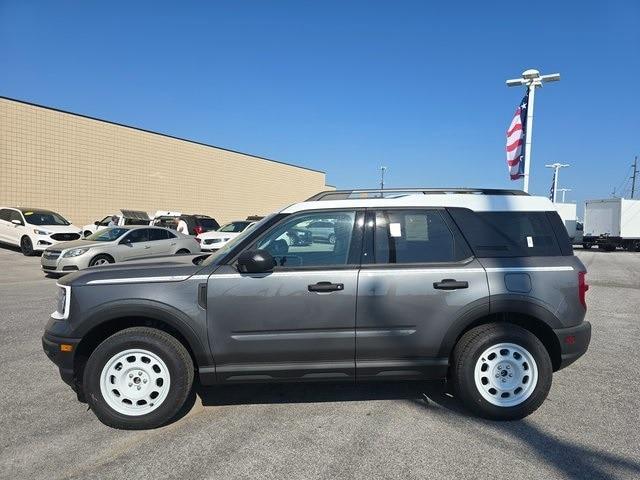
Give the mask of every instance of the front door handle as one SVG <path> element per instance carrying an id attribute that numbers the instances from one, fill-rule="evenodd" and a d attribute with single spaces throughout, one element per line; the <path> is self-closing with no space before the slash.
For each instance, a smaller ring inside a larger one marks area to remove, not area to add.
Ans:
<path id="1" fill-rule="evenodd" d="M 344 285 L 341 283 L 321 282 L 312 285 L 308 285 L 308 290 L 311 292 L 327 292 L 340 291 L 344 290 Z"/>
<path id="2" fill-rule="evenodd" d="M 444 279 L 439 282 L 434 282 L 433 285 L 434 289 L 450 290 L 463 289 L 468 288 L 469 285 L 467 281 L 457 281 L 454 279 Z"/>
<path id="3" fill-rule="evenodd" d="M 146 249 L 150 249 L 152 247 L 148 246 L 143 247 Z"/>

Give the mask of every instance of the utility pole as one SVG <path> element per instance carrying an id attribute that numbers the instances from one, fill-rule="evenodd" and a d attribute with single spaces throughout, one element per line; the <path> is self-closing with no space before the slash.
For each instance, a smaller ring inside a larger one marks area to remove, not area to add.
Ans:
<path id="1" fill-rule="evenodd" d="M 384 178 L 387 167 L 385 166 L 381 166 L 380 169 L 381 173 L 380 184 L 380 189 L 383 190 L 384 188 Z"/>
<path id="2" fill-rule="evenodd" d="M 633 166 L 632 184 L 631 189 L 631 199 L 634 199 L 635 189 L 635 185 L 638 172 L 639 173 L 640 173 L 637 168 L 638 157 L 636 155 Z"/>
<path id="3" fill-rule="evenodd" d="M 558 189 L 559 192 L 562 192 L 562 203 L 565 203 L 565 193 L 571 191 L 571 189 L 563 188 Z"/>
<path id="4" fill-rule="evenodd" d="M 562 168 L 571 166 L 568 164 L 561 164 L 557 162 L 553 164 L 549 164 L 545 165 L 545 167 L 554 169 L 554 177 L 553 192 L 553 196 L 552 200 L 554 204 L 556 201 L 557 191 L 558 177 L 559 169 Z"/>
<path id="5" fill-rule="evenodd" d="M 523 190 L 529 192 L 529 186 L 531 159 L 531 149 L 533 126 L 535 92 L 537 87 L 541 87 L 543 83 L 551 82 L 560 80 L 560 73 L 541 75 L 539 71 L 534 69 L 528 69 L 522 73 L 521 79 L 510 79 L 506 81 L 507 87 L 520 86 L 526 86 L 529 93 L 528 98 L 526 126 L 525 151 L 524 158 L 524 181 Z"/>

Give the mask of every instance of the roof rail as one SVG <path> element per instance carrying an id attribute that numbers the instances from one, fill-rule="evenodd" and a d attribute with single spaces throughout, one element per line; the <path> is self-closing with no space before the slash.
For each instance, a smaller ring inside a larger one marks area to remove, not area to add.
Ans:
<path id="1" fill-rule="evenodd" d="M 307 199 L 306 201 L 338 200 L 351 199 L 390 198 L 395 198 L 410 195 L 421 194 L 425 195 L 432 194 L 465 194 L 488 195 L 511 195 L 528 196 L 529 194 L 520 190 L 498 189 L 457 188 L 456 188 L 387 188 L 383 189 L 359 189 L 341 190 L 323 191 Z"/>

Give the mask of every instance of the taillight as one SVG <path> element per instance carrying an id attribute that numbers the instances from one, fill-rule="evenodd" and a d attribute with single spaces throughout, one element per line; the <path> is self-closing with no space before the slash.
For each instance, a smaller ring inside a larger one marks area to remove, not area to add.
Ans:
<path id="1" fill-rule="evenodd" d="M 195 226 L 194 230 L 196 235 L 198 235 L 204 233 L 204 228 L 201 226 Z"/>
<path id="2" fill-rule="evenodd" d="M 578 290 L 580 302 L 586 310 L 587 307 L 586 302 L 586 293 L 590 286 L 586 282 L 586 272 L 581 270 L 578 274 Z"/>

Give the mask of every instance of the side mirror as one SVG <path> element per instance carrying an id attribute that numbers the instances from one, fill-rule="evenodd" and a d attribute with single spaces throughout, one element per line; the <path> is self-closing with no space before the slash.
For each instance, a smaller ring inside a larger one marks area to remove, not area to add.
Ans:
<path id="1" fill-rule="evenodd" d="M 272 255 L 266 250 L 254 250 L 242 252 L 238 258 L 237 264 L 237 268 L 240 273 L 264 273 L 271 272 L 276 265 L 276 262 Z"/>
<path id="2" fill-rule="evenodd" d="M 95 221 L 93 222 L 95 226 L 99 226 L 100 225 L 100 221 Z"/>
<path id="3" fill-rule="evenodd" d="M 127 236 L 118 243 L 125 245 L 130 245 L 131 243 L 131 239 Z"/>
<path id="4" fill-rule="evenodd" d="M 19 225 L 18 226 L 24 225 L 23 224 L 20 220 L 16 219 L 14 219 L 10 221 L 15 225 Z"/>

